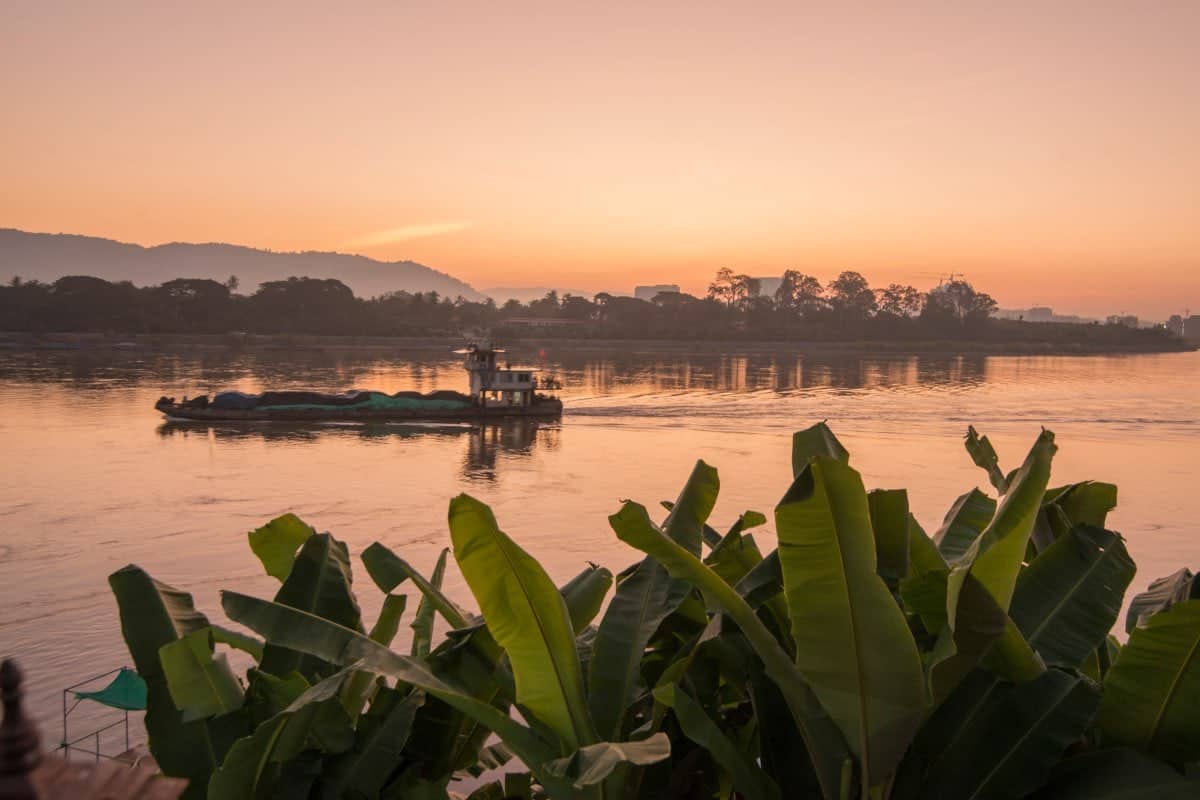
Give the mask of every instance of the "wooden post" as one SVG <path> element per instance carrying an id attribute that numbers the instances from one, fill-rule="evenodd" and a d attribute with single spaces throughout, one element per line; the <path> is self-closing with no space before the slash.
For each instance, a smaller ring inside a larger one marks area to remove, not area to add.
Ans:
<path id="1" fill-rule="evenodd" d="M 36 800 L 37 795 L 32 784 L 30 775 L 40 759 L 39 737 L 35 724 L 25 716 L 22 707 L 22 673 L 14 661 L 6 658 L 0 666 L 0 693 L 3 703 L 3 720 L 0 724 L 0 798 L 7 800 Z"/>

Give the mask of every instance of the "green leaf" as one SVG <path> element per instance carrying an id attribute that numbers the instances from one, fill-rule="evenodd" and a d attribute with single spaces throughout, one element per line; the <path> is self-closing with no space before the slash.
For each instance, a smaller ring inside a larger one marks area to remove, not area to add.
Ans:
<path id="1" fill-rule="evenodd" d="M 992 521 L 952 569 L 949 583 L 948 600 L 950 610 L 967 571 L 981 582 L 1004 612 L 1008 610 L 1018 574 L 1022 567 L 1030 535 L 1037 517 L 1049 477 L 1051 461 L 1056 450 L 1053 432 L 1043 430 L 1010 486 Z"/>
<path id="2" fill-rule="evenodd" d="M 743 597 L 752 608 L 757 608 L 783 593 L 783 581 L 778 551 L 774 549 L 740 579 L 735 586 L 737 593 Z"/>
<path id="3" fill-rule="evenodd" d="M 452 629 L 465 628 L 472 624 L 467 614 L 405 561 L 379 542 L 375 542 L 362 553 L 361 558 L 370 576 L 380 590 L 386 593 L 391 592 L 404 581 L 411 579 L 422 594 L 446 620 Z"/>
<path id="4" fill-rule="evenodd" d="M 1126 748 L 1109 748 L 1075 755 L 1062 761 L 1052 772 L 1049 779 L 1029 800 L 1194 800 L 1199 788 L 1196 782 L 1188 780 L 1168 765 Z"/>
<path id="5" fill-rule="evenodd" d="M 1108 513 L 1116 507 L 1118 490 L 1114 484 L 1086 481 L 1069 486 L 1054 498 L 1054 502 L 1065 514 L 1073 526 L 1085 525 L 1102 529 L 1106 524 Z"/>
<path id="6" fill-rule="evenodd" d="M 297 555 L 291 571 L 276 595 L 276 602 L 311 613 L 335 623 L 358 631 L 362 630 L 361 614 L 351 588 L 351 569 L 346 546 L 327 533 L 310 535 Z M 297 671 L 310 680 L 332 674 L 335 670 L 328 664 L 312 657 L 280 647 L 268 640 L 260 665 L 260 669 L 278 676 Z"/>
<path id="7" fill-rule="evenodd" d="M 997 502 L 978 489 L 973 489 L 958 498 L 947 514 L 940 528 L 935 534 L 933 538 L 938 550 L 945 561 L 952 562 L 962 557 L 987 526 L 995 514 Z"/>
<path id="8" fill-rule="evenodd" d="M 1154 580 L 1145 592 L 1137 594 L 1132 600 L 1127 614 L 1125 626 L 1127 633 L 1132 633 L 1136 627 L 1144 627 L 1153 615 L 1189 599 L 1200 599 L 1200 582 L 1196 581 L 1192 572 L 1184 567 L 1171 575 Z"/>
<path id="9" fill-rule="evenodd" d="M 647 558 L 618 583 L 614 596 L 599 625 L 589 664 L 589 707 L 598 733 L 606 739 L 620 739 L 624 713 L 634 699 L 646 646 L 665 618 L 674 612 L 690 590 L 686 583 L 672 579 L 657 561 Z"/>
<path id="10" fill-rule="evenodd" d="M 275 577 L 282 582 L 286 580 L 292 569 L 297 551 L 316 531 L 293 514 L 287 513 L 273 520 L 266 525 L 248 533 L 248 538 L 251 549 L 262 563 L 267 574 Z"/>
<path id="11" fill-rule="evenodd" d="M 1057 540 L 1019 574 L 1013 598 L 1011 617 L 1033 648 L 1039 652 L 1047 664 L 1077 668 L 1088 655 L 1103 645 L 1118 616 L 1126 589 L 1133 578 L 1136 568 L 1119 534 L 1097 528 L 1082 526 L 1073 529 Z"/>
<path id="12" fill-rule="evenodd" d="M 643 506 L 627 501 L 619 512 L 609 520 L 620 539 L 657 560 L 673 577 L 687 581 L 706 592 L 739 627 L 763 663 L 766 673 L 779 686 L 808 749 L 824 795 L 829 800 L 839 797 L 844 762 L 850 757 L 845 742 L 837 727 L 821 707 L 802 674 L 754 611 L 738 593 L 694 555 L 669 538 L 653 524 Z"/>
<path id="13" fill-rule="evenodd" d="M 573 628 L 577 635 L 583 632 L 597 615 L 613 582 L 611 570 L 592 564 L 559 589 L 566 604 Z"/>
<path id="14" fill-rule="evenodd" d="M 876 554 L 867 497 L 859 474 L 842 461 L 816 455 L 775 510 L 780 559 L 799 668 L 857 756 L 870 785 L 886 777 L 901 758 L 919 724 L 926 706 L 924 676 L 918 649 L 903 614 L 876 570 Z"/>
<path id="15" fill-rule="evenodd" d="M 1105 678 L 1103 699 L 1097 721 L 1108 740 L 1150 752 L 1177 764 L 1182 764 L 1200 757 L 1200 660 L 1200 600 L 1187 600 L 1150 617 L 1145 626 L 1134 629 L 1127 644 L 1121 649 Z"/>
<path id="16" fill-rule="evenodd" d="M 667 535 L 698 557 L 701 553 L 702 532 L 706 521 L 716 503 L 720 485 L 717 470 L 702 461 L 698 460 L 688 480 L 672 508 L 663 528 Z"/>
<path id="17" fill-rule="evenodd" d="M 130 564 L 109 576 L 109 583 L 118 604 L 122 633 L 138 673 L 147 684 L 147 711 L 144 718 L 150 751 L 165 774 L 189 779 L 187 797 L 203 797 L 212 770 L 218 765 L 220 756 L 205 720 L 185 722 L 182 713 L 174 706 L 159 654 L 160 649 L 188 634 L 209 627 L 208 619 L 194 608 L 191 595 L 155 580 L 139 567 Z"/>
<path id="18" fill-rule="evenodd" d="M 815 456 L 822 456 L 848 463 L 850 455 L 824 421 L 805 429 L 794 433 L 792 444 L 792 465 L 793 477 L 797 477 Z"/>
<path id="19" fill-rule="evenodd" d="M 868 501 L 871 524 L 874 534 L 878 572 L 890 589 L 895 589 L 901 580 L 907 576 L 909 561 L 910 525 L 911 516 L 909 510 L 907 492 L 903 490 L 874 490 L 868 493 Z"/>
<path id="20" fill-rule="evenodd" d="M 405 748 L 412 730 L 415 715 L 425 701 L 425 694 L 419 690 L 403 693 L 393 689 L 383 689 L 376 697 L 367 713 L 360 722 L 353 748 L 328 766 L 321 796 L 330 800 L 342 797 L 377 797 L 392 774 L 405 758 Z"/>
<path id="21" fill-rule="evenodd" d="M 975 464 L 986 471 L 991 483 L 1002 496 L 1008 491 L 1008 482 L 1004 473 L 1000 468 L 998 462 L 998 457 L 990 441 L 986 436 L 980 437 L 973 426 L 969 426 L 965 441 L 965 446 Z"/>
<path id="22" fill-rule="evenodd" d="M 1017 684 L 999 683 L 985 673 L 975 673 L 928 721 L 902 768 L 893 797 L 942 797 L 960 800 L 983 800 L 987 798 L 1019 798 L 1041 785 L 1064 751 L 1081 738 L 1092 717 L 1099 699 L 1097 689 L 1084 677 L 1052 668 L 1034 680 Z M 928 766 L 923 777 L 917 778 L 922 761 Z M 952 732 L 950 738 L 940 738 L 944 731 Z"/>
<path id="23" fill-rule="evenodd" d="M 562 785 L 541 770 L 541 766 L 557 754 L 550 746 L 503 711 L 439 679 L 419 660 L 397 654 L 360 633 L 294 608 L 225 590 L 222 594 L 222 605 L 228 618 L 245 625 L 279 646 L 297 650 L 331 663 L 370 671 L 417 687 L 476 720 L 498 735 L 525 764 L 541 777 L 548 788 Z"/>
<path id="24" fill-rule="evenodd" d="M 244 699 L 242 690 L 224 654 L 214 656 L 213 635 L 211 629 L 199 629 L 161 647 L 159 655 L 172 700 L 177 708 L 182 711 L 185 722 L 232 712 L 241 707 Z"/>
<path id="25" fill-rule="evenodd" d="M 251 655 L 256 662 L 261 661 L 265 644 L 259 639 L 219 625 L 210 625 L 212 636 L 215 643 L 223 644 Z"/>
<path id="26" fill-rule="evenodd" d="M 670 743 L 666 734 L 659 732 L 645 740 L 620 742 L 599 742 L 578 749 L 572 755 L 551 761 L 546 766 L 546 772 L 570 782 L 575 789 L 582 789 L 600 783 L 622 764 L 645 766 L 667 759 L 670 755 Z"/>
<path id="27" fill-rule="evenodd" d="M 908 531 L 909 536 L 908 545 L 909 564 L 906 572 L 911 576 L 916 576 L 935 571 L 948 571 L 946 560 L 939 551 L 937 547 L 924 531 L 914 516 L 910 512 Z"/>
<path id="28" fill-rule="evenodd" d="M 309 688 L 283 711 L 256 727 L 252 734 L 234 743 L 221 766 L 213 774 L 207 790 L 210 800 L 253 800 L 265 796 L 279 780 L 279 764 L 293 758 L 303 750 L 318 721 L 322 706 L 327 703 L 340 706 L 337 695 L 350 670 L 342 670 Z"/>
<path id="29" fill-rule="evenodd" d="M 407 604 L 407 595 L 387 594 L 379 615 L 369 635 L 371 639 L 385 646 L 389 646 L 398 632 L 399 623 Z M 365 671 L 356 673 L 347 680 L 342 691 L 343 706 L 352 719 L 357 718 L 364 705 L 373 693 L 375 677 L 370 673 Z"/>
<path id="30" fill-rule="evenodd" d="M 416 657 L 424 657 L 429 653 L 432 645 L 433 628 L 436 609 L 435 600 L 432 596 L 423 594 L 411 626 L 413 633 L 410 654 Z M 444 548 L 439 554 L 429 583 L 430 587 L 440 593 L 444 578 L 446 559 L 450 549 Z"/>
<path id="31" fill-rule="evenodd" d="M 597 741 L 588 710 L 581 668 L 575 651 L 574 634 L 565 602 L 541 565 L 500 530 L 488 506 L 464 494 L 450 501 L 449 522 L 455 557 L 462 573 L 478 603 L 493 637 L 508 654 L 515 681 L 517 702 L 561 738 L 570 751 Z"/>
<path id="32" fill-rule="evenodd" d="M 686 736 L 705 750 L 719 766 L 732 776 L 732 784 L 739 796 L 751 800 L 777 800 L 781 795 L 778 787 L 768 774 L 733 742 L 712 719 L 700 704 L 681 688 L 674 685 L 667 685 L 654 689 L 654 696 L 657 701 L 673 709 L 681 728 Z"/>

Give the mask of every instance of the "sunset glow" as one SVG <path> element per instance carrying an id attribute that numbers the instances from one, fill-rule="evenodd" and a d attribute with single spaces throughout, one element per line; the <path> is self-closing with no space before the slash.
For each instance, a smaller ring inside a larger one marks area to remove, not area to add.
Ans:
<path id="1" fill-rule="evenodd" d="M 828 279 L 842 269 L 858 269 L 876 285 L 897 281 L 928 287 L 947 271 L 961 272 L 1007 307 L 1050 305 L 1066 313 L 1102 315 L 1124 311 L 1163 319 L 1200 299 L 1200 3 L 1152 3 L 897 4 L 879 7 L 656 3 L 625 11 L 605 4 L 368 4 L 244 9 L 234 4 L 6 3 L 0 14 L 0 79 L 6 112 L 0 159 L 0 227 L 89 234 L 142 243 L 223 241 L 279 250 L 334 250 L 422 262 L 480 287 L 557 285 L 588 291 L 629 291 L 637 283 L 675 283 L 699 293 L 719 266 L 765 276 L 793 267 Z"/>

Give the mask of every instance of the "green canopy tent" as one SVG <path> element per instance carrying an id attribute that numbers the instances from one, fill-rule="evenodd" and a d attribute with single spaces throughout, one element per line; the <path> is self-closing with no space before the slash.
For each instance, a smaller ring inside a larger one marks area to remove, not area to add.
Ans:
<path id="1" fill-rule="evenodd" d="M 128 718 L 130 711 L 145 711 L 147 702 L 147 688 L 143 679 L 133 669 L 122 667 L 82 681 L 63 690 L 63 738 L 60 746 L 68 756 L 73 748 L 99 758 L 104 755 L 100 747 L 100 733 L 123 724 L 125 733 L 125 751 L 130 747 Z M 83 700 L 89 700 L 124 713 L 122 719 L 103 726 L 73 739 L 68 734 L 68 717 Z M 114 676 L 103 688 L 89 690 L 82 688 L 96 683 L 109 676 Z M 94 739 L 95 750 L 87 750 L 77 745 L 87 739 Z M 68 706 L 69 695 L 74 697 L 74 702 Z"/>

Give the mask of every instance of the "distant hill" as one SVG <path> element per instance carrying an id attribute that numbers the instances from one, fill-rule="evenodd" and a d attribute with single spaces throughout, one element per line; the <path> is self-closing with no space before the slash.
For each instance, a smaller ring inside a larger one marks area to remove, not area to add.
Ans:
<path id="1" fill-rule="evenodd" d="M 31 233 L 13 229 L 0 229 L 0 279 L 6 281 L 17 275 L 26 280 L 51 282 L 66 275 L 89 275 L 112 281 L 128 280 L 139 286 L 159 284 L 175 278 L 209 278 L 224 282 L 230 275 L 238 276 L 241 293 L 251 293 L 263 282 L 291 277 L 336 278 L 351 288 L 357 296 L 367 298 L 393 291 L 424 292 L 435 291 L 444 296 L 482 300 L 484 296 L 462 280 L 412 261 L 382 262 L 362 256 L 325 252 L 275 252 L 221 243 L 201 244 L 174 243 L 148 247 L 101 238 L 66 234 Z"/>

